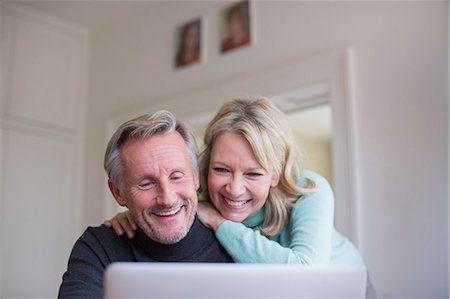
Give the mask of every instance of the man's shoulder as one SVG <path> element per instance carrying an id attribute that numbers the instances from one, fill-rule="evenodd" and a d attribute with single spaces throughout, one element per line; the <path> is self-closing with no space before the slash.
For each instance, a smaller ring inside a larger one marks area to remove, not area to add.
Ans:
<path id="1" fill-rule="evenodd" d="M 83 234 L 80 237 L 79 241 L 88 243 L 89 244 L 102 244 L 102 247 L 108 247 L 112 246 L 116 247 L 119 246 L 123 246 L 127 244 L 129 240 L 122 236 L 117 235 L 112 228 L 105 227 L 105 225 L 95 226 L 96 227 L 91 226 L 87 227 Z"/>
<path id="2" fill-rule="evenodd" d="M 120 261 L 135 261 L 136 259 L 133 241 L 123 236 L 119 236 L 111 229 L 103 225 L 95 227 L 88 227 L 76 242 L 72 251 L 71 257 L 82 258 L 86 260 L 91 259 L 94 263 L 98 262 L 104 266 L 108 265 L 110 263 Z"/>
<path id="3" fill-rule="evenodd" d="M 82 235 L 82 237 L 85 236 L 101 238 L 119 238 L 121 237 L 117 235 L 112 228 L 108 228 L 108 227 L 102 224 L 103 225 L 95 226 L 88 226 Z"/>

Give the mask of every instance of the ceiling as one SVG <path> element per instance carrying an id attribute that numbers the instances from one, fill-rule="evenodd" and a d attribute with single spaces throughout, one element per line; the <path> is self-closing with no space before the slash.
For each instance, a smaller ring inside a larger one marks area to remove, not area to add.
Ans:
<path id="1" fill-rule="evenodd" d="M 80 0 L 62 0 L 58 1 L 38 0 L 5 0 L 4 3 L 12 3 L 40 11 L 43 13 L 51 15 L 81 26 L 91 31 L 97 31 L 102 29 L 123 19 L 129 18 L 135 15 L 142 14 L 142 12 L 150 10 L 157 5 L 157 1 L 143 1 L 125 0 L 121 1 L 103 0 L 90 1 Z"/>

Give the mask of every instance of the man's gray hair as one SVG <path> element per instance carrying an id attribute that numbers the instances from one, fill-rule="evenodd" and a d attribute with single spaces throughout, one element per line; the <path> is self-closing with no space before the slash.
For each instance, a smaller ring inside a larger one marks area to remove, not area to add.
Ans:
<path id="1" fill-rule="evenodd" d="M 193 171 L 196 172 L 198 168 L 198 149 L 195 138 L 189 129 L 182 123 L 177 121 L 174 115 L 170 111 L 162 110 L 151 114 L 146 114 L 123 123 L 115 132 L 108 143 L 104 158 L 104 168 L 108 176 L 121 192 L 123 189 L 123 166 L 120 157 L 120 151 L 121 147 L 127 140 L 132 138 L 139 139 L 145 139 L 155 135 L 164 135 L 176 131 L 180 134 L 186 143 L 188 154 L 191 160 Z"/>

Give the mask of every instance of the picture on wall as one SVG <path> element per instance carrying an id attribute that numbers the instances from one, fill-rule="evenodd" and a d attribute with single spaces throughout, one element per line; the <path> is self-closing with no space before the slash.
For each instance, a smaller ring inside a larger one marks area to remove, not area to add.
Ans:
<path id="1" fill-rule="evenodd" d="M 201 54 L 202 48 L 202 21 L 200 17 L 196 19 L 183 24 L 176 29 L 175 36 L 175 67 L 179 68 L 194 64 L 197 64 L 201 62 L 202 52 Z"/>
<path id="2" fill-rule="evenodd" d="M 221 38 L 221 52 L 223 53 L 250 45 L 252 37 L 251 34 L 251 24 L 250 1 L 241 1 L 233 4 L 224 9 L 221 16 L 221 32 L 220 36 Z"/>

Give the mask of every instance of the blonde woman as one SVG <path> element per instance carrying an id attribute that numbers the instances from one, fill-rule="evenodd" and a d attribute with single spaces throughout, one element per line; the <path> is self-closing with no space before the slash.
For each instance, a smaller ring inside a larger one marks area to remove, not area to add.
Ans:
<path id="1" fill-rule="evenodd" d="M 200 159 L 202 189 L 198 211 L 198 216 L 203 224 L 214 231 L 217 238 L 236 263 L 279 263 L 309 265 L 364 265 L 362 258 L 352 243 L 334 228 L 334 197 L 330 186 L 326 180 L 314 172 L 302 170 L 292 133 L 285 120 L 285 115 L 266 98 L 255 97 L 232 100 L 224 104 L 209 124 L 204 137 L 205 148 Z M 125 212 L 104 223 L 115 229 L 118 234 L 123 234 L 125 230 L 130 237 L 135 226 Z"/>

